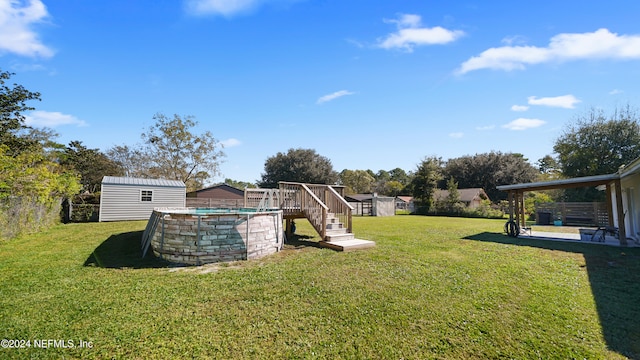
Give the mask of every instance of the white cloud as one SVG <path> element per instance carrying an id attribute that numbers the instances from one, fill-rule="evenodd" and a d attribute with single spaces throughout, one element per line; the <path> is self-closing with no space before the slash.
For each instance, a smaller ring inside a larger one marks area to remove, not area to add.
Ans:
<path id="1" fill-rule="evenodd" d="M 480 131 L 484 131 L 491 130 L 495 128 L 495 125 L 489 125 L 487 126 L 480 126 L 476 127 L 476 130 Z"/>
<path id="2" fill-rule="evenodd" d="M 615 89 L 611 91 L 610 90 L 609 95 L 616 95 L 624 93 L 625 92 L 619 89 Z"/>
<path id="3" fill-rule="evenodd" d="M 188 14 L 199 16 L 212 15 L 219 15 L 227 17 L 248 13 L 263 5 L 279 3 L 294 3 L 302 0 L 184 0 L 185 8 Z"/>
<path id="4" fill-rule="evenodd" d="M 443 44 L 452 42 L 464 35 L 464 31 L 454 30 L 449 30 L 438 26 L 430 28 L 421 27 L 421 16 L 412 14 L 401 14 L 398 19 L 392 20 L 384 20 L 388 23 L 396 23 L 398 30 L 377 41 L 377 46 L 381 48 L 388 49 L 398 48 L 411 53 L 416 46 L 426 45 Z"/>
<path id="5" fill-rule="evenodd" d="M 522 36 L 518 35 L 514 36 L 511 36 L 503 38 L 501 42 L 510 46 L 516 44 L 522 44 L 526 43 L 526 39 Z"/>
<path id="6" fill-rule="evenodd" d="M 501 126 L 510 130 L 524 130 L 541 126 L 545 124 L 546 122 L 542 120 L 538 119 L 519 118 L 514 120 L 509 123 Z"/>
<path id="7" fill-rule="evenodd" d="M 477 56 L 471 58 L 462 64 L 457 72 L 461 74 L 480 69 L 510 70 L 523 69 L 528 65 L 538 64 L 553 61 L 557 62 L 584 59 L 640 59 L 640 35 L 619 35 L 603 28 L 591 33 L 569 33 L 559 34 L 551 38 L 548 47 L 524 46 L 506 46 L 487 49 Z"/>
<path id="8" fill-rule="evenodd" d="M 4 0 L 0 2 L 0 52 L 7 52 L 30 57 L 49 57 L 53 56 L 53 50 L 43 44 L 40 40 L 37 34 L 31 28 L 33 24 L 41 22 L 48 17 L 48 12 L 44 4 L 39 0 L 30 0 L 26 4 L 22 1 L 10 1 Z"/>
<path id="9" fill-rule="evenodd" d="M 582 102 L 573 95 L 563 95 L 565 96 L 549 97 L 537 98 L 536 96 L 532 96 L 528 97 L 528 104 L 533 105 L 538 105 L 552 107 L 558 107 L 562 108 L 571 109 L 575 108 L 575 104 Z"/>
<path id="10" fill-rule="evenodd" d="M 464 133 L 460 132 L 453 132 L 455 133 L 451 133 L 450 132 L 449 137 L 454 138 L 462 138 L 464 135 Z"/>
<path id="11" fill-rule="evenodd" d="M 261 1 L 259 0 L 187 0 L 185 4 L 188 13 L 195 15 L 218 15 L 227 16 L 227 17 L 250 11 L 259 5 Z"/>
<path id="12" fill-rule="evenodd" d="M 512 111 L 521 112 L 527 111 L 529 108 L 529 106 L 521 105 L 513 105 L 511 108 Z"/>
<path id="13" fill-rule="evenodd" d="M 317 100 L 317 104 L 321 104 L 326 102 L 331 101 L 343 96 L 355 94 L 354 92 L 351 92 L 347 90 L 341 90 L 331 94 L 325 95 L 321 97 Z"/>
<path id="14" fill-rule="evenodd" d="M 45 127 L 51 127 L 51 128 L 59 126 L 66 125 L 87 126 L 86 122 L 75 117 L 76 116 L 55 112 L 41 111 L 33 111 L 27 115 L 25 115 L 25 121 L 26 125 L 32 126 Z"/>
<path id="15" fill-rule="evenodd" d="M 234 138 L 230 138 L 219 142 L 224 146 L 222 147 L 228 148 L 241 145 L 243 143 L 239 140 Z"/>

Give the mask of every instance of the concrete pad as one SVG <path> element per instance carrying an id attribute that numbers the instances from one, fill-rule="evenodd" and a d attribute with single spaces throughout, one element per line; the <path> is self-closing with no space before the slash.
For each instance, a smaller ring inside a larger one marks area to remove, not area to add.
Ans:
<path id="1" fill-rule="evenodd" d="M 320 241 L 319 244 L 324 247 L 330 248 L 339 251 L 349 251 L 370 248 L 375 246 L 375 242 L 373 241 L 358 239 L 350 239 L 346 240 L 340 240 L 324 241 Z"/>
<path id="2" fill-rule="evenodd" d="M 619 239 L 609 235 L 607 235 L 600 241 L 599 235 L 592 241 L 591 235 L 586 236 L 576 233 L 559 233 L 553 232 L 531 231 L 532 232 L 520 234 L 518 238 L 541 240 L 572 242 L 616 246 L 621 246 Z M 627 238 L 627 247 L 640 247 L 640 244 L 631 239 Z"/>

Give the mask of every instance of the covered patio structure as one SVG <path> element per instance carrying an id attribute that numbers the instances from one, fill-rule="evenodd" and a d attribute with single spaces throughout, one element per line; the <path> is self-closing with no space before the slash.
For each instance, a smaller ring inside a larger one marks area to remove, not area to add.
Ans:
<path id="1" fill-rule="evenodd" d="M 517 228 L 525 228 L 524 193 L 528 191 L 534 191 L 571 188 L 605 186 L 606 188 L 606 207 L 609 215 L 608 217 L 609 227 L 613 228 L 617 226 L 618 234 L 618 238 L 621 246 L 627 246 L 627 243 L 624 210 L 622 195 L 621 177 L 619 173 L 600 175 L 548 181 L 497 186 L 497 190 L 508 191 L 509 211 L 509 222 L 517 224 Z"/>

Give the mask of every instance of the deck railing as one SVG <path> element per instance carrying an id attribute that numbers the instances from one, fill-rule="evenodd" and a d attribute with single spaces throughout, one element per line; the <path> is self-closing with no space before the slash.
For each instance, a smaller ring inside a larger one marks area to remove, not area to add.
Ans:
<path id="1" fill-rule="evenodd" d="M 293 182 L 279 182 L 279 189 L 245 189 L 245 197 L 244 206 L 250 208 L 281 208 L 284 218 L 299 217 L 306 217 L 324 240 L 326 236 L 327 218 L 330 214 L 338 219 L 347 228 L 347 232 L 352 233 L 352 212 L 353 208 L 341 195 L 344 187 L 337 187 L 337 189 L 330 185 L 297 183 Z"/>
<path id="2" fill-rule="evenodd" d="M 352 233 L 352 212 L 354 208 L 342 197 L 334 187 L 330 186 L 326 186 L 325 197 L 325 203 L 328 207 L 330 212 L 334 214 L 344 226 L 346 226 L 348 233 Z"/>
<path id="3" fill-rule="evenodd" d="M 305 184 L 289 182 L 279 182 L 281 191 L 292 191 L 299 192 L 303 190 L 312 192 L 318 200 L 327 207 L 329 213 L 338 218 L 341 223 L 346 227 L 348 232 L 352 233 L 352 213 L 353 207 L 341 196 L 340 192 L 343 192 L 344 187 L 337 187 L 337 189 L 330 185 L 318 184 Z M 309 207 L 305 207 L 305 215 L 310 214 L 312 211 L 319 212 L 319 210 L 313 210 Z M 322 226 L 326 228 L 326 217 L 325 220 L 325 225 Z"/>
<path id="4" fill-rule="evenodd" d="M 308 220 L 314 227 L 321 236 L 321 239 L 326 239 L 327 217 L 329 209 L 305 184 L 299 184 L 300 188 L 299 194 L 301 199 L 300 203 L 302 212 Z"/>
<path id="5" fill-rule="evenodd" d="M 251 188 L 247 188 L 244 192 L 244 207 L 249 208 L 266 209 L 275 208 L 279 208 L 281 200 L 280 199 L 280 191 L 277 189 L 267 189 Z"/>

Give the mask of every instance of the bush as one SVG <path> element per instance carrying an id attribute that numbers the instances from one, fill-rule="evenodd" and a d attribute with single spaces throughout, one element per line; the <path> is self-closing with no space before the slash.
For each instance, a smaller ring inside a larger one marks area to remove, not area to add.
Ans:
<path id="1" fill-rule="evenodd" d="M 500 219 L 504 217 L 505 212 L 498 205 L 494 205 L 488 200 L 483 200 L 480 206 L 476 208 L 467 208 L 462 203 L 458 203 L 453 206 L 448 205 L 443 202 L 439 201 L 435 203 L 431 210 L 427 210 L 427 207 L 418 207 L 414 213 L 417 215 L 424 215 L 447 216 L 458 217 L 481 218 Z"/>
<path id="2" fill-rule="evenodd" d="M 0 167 L 2 171 L 0 175 L 0 238 L 10 239 L 25 233 L 30 233 L 40 231 L 60 221 L 60 210 L 62 198 L 67 198 L 78 192 L 81 186 L 77 174 L 63 171 L 57 163 L 48 159 L 44 152 L 33 151 L 20 153 L 16 156 L 8 155 L 8 146 L 0 146 Z"/>
<path id="3" fill-rule="evenodd" d="M 61 205 L 61 199 L 47 203 L 43 203 L 32 197 L 11 197 L 0 200 L 0 239 L 11 239 L 23 234 L 34 233 L 45 229 L 59 222 L 59 217 Z"/>
<path id="4" fill-rule="evenodd" d="M 504 213 L 499 206 L 493 206 L 489 200 L 483 200 L 480 206 L 476 208 L 472 209 L 466 209 L 464 213 L 466 217 L 488 218 L 495 219 L 500 219 L 504 217 Z"/>

